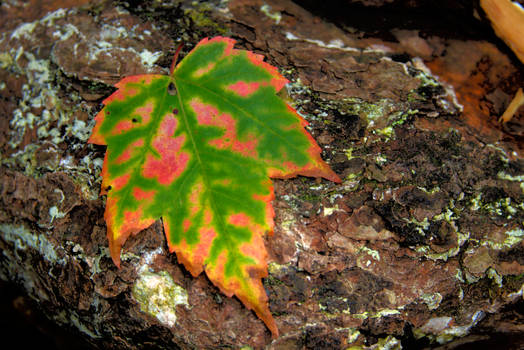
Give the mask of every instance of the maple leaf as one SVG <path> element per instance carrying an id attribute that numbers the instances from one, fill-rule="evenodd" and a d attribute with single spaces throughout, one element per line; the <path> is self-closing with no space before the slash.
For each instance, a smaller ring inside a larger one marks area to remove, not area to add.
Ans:
<path id="1" fill-rule="evenodd" d="M 211 281 L 227 296 L 235 295 L 263 320 L 274 336 L 278 336 L 278 329 L 268 307 L 268 299 L 260 279 L 267 276 L 267 254 L 263 239 L 264 234 L 272 233 L 274 212 L 271 204 L 274 194 L 270 178 L 287 178 L 299 175 L 322 177 L 340 183 L 339 178 L 320 157 L 320 148 L 304 128 L 308 123 L 275 94 L 288 82 L 273 66 L 263 62 L 263 56 L 233 48 L 235 41 L 224 37 L 202 40 L 175 68 L 176 54 L 169 75 L 138 75 L 125 78 L 115 85 L 118 89 L 102 103 L 106 106 L 95 116 L 96 124 L 89 142 L 107 146 L 102 172 L 102 195 L 107 194 L 105 217 L 111 255 L 115 265 L 120 266 L 120 249 L 128 237 L 148 227 L 161 217 L 169 249 L 194 277 L 205 271 Z"/>

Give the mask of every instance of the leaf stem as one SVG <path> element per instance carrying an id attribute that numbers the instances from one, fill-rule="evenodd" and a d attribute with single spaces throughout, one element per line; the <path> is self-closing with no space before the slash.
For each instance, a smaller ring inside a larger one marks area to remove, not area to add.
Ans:
<path id="1" fill-rule="evenodd" d="M 178 57 L 179 53 L 184 45 L 184 44 L 183 40 L 178 46 L 175 53 L 171 64 L 170 71 L 170 75 L 172 75 L 174 71 Z"/>

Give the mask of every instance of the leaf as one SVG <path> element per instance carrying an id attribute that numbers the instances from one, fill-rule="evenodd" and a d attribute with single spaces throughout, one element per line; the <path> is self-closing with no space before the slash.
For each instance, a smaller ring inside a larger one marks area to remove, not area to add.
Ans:
<path id="1" fill-rule="evenodd" d="M 102 172 L 102 194 L 107 194 L 105 217 L 111 255 L 115 264 L 120 266 L 120 249 L 128 237 L 146 228 L 161 217 L 169 248 L 195 278 L 204 270 L 211 281 L 227 296 L 235 295 L 264 321 L 274 336 L 278 336 L 278 329 L 268 307 L 268 300 L 260 278 L 267 277 L 267 254 L 263 239 L 264 234 L 272 233 L 274 212 L 270 202 L 274 197 L 272 184 L 269 178 L 287 178 L 299 175 L 322 177 L 340 183 L 339 178 L 320 157 L 320 148 L 304 129 L 307 123 L 275 94 L 288 82 L 276 69 L 263 61 L 263 56 L 248 51 L 233 49 L 234 40 L 222 37 L 210 39 L 203 39 L 176 68 L 173 63 L 170 75 L 139 75 L 125 78 L 115 85 L 119 89 L 104 101 L 105 107 L 95 118 L 96 124 L 89 142 L 108 146 Z"/>

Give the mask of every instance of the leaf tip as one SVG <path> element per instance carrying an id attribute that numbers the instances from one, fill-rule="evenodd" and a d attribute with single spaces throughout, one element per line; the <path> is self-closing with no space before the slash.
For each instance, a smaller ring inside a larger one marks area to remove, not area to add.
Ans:
<path id="1" fill-rule="evenodd" d="M 108 227 L 107 230 L 107 234 L 109 242 L 109 245 L 110 255 L 114 264 L 120 269 L 121 265 L 120 252 L 121 254 L 121 245 L 118 241 L 113 239 L 114 235 L 112 229 Z"/>

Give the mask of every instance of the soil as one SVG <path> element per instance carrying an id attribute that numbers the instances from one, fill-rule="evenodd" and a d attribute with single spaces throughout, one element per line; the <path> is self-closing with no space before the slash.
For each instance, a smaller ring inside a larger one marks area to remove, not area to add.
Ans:
<path id="1" fill-rule="evenodd" d="M 2 321 L 3 337 L 15 341 L 22 348 L 47 345 L 59 349 L 74 347 L 112 349 L 172 348 L 191 349 L 241 348 L 264 349 L 370 349 L 429 348 L 462 349 L 495 345 L 509 349 L 524 348 L 524 286 L 524 107 L 504 126 L 497 121 L 524 80 L 524 66 L 494 34 L 477 1 L 442 1 L 436 9 L 433 1 L 347 0 L 321 6 L 316 1 L 256 0 L 159 2 L 155 1 L 29 1 L 3 2 L 0 13 L 0 283 L 2 315 L 11 315 L 13 322 Z M 99 196 L 105 147 L 87 143 L 104 98 L 114 91 L 113 85 L 125 76 L 146 73 L 166 73 L 179 42 L 184 42 L 181 59 L 205 36 L 227 35 L 237 40 L 237 47 L 261 54 L 289 80 L 282 97 L 309 122 L 308 129 L 323 150 L 322 157 L 343 180 L 341 184 L 305 177 L 274 181 L 275 233 L 264 240 L 270 256 L 264 287 L 281 336 L 274 340 L 265 325 L 237 299 L 224 296 L 203 274 L 194 279 L 168 250 L 160 220 L 129 240 L 123 248 L 121 269 L 114 265 L 109 255 L 104 217 L 105 198 Z M 160 296 L 173 302 L 155 304 Z"/>

